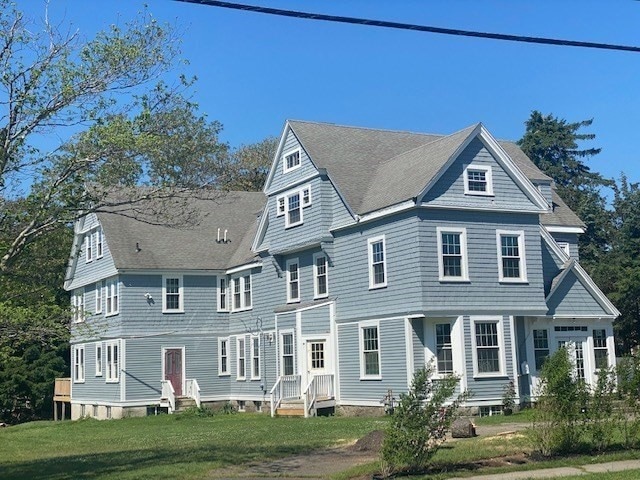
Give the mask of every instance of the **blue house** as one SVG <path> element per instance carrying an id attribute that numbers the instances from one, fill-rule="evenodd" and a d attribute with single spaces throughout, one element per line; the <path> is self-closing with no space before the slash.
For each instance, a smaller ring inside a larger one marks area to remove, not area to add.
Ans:
<path id="1" fill-rule="evenodd" d="M 500 409 L 503 387 L 513 381 L 521 403 L 535 397 L 539 371 L 545 358 L 563 345 L 571 351 L 579 378 L 593 384 L 598 369 L 615 364 L 612 321 L 620 314 L 579 265 L 578 237 L 585 227 L 556 193 L 551 179 L 539 170 L 513 142 L 497 141 L 481 123 L 446 136 L 370 129 L 289 120 L 286 124 L 263 193 L 231 192 L 214 201 L 192 200 L 189 205 L 205 213 L 195 227 L 177 228 L 108 211 L 88 215 L 74 226 L 76 235 L 65 287 L 72 292 L 74 310 L 72 348 L 72 419 L 91 415 L 102 419 L 144 414 L 159 407 L 174 411 L 186 404 L 223 404 L 231 401 L 238 409 L 314 415 L 321 408 L 338 408 L 348 413 L 381 408 L 384 396 L 406 391 L 415 370 L 433 361 L 438 375 L 459 374 L 460 388 L 474 392 L 466 406 L 485 414 Z"/>

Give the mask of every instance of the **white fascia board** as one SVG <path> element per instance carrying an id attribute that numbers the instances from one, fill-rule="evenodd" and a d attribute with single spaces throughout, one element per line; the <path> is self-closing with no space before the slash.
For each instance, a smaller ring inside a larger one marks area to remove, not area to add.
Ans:
<path id="1" fill-rule="evenodd" d="M 430 180 L 422 191 L 417 195 L 417 203 L 421 203 L 424 197 L 428 192 L 446 172 L 455 160 L 469 144 L 480 132 L 481 124 L 478 124 L 462 143 L 458 147 L 445 163 L 435 176 Z"/>
<path id="2" fill-rule="evenodd" d="M 589 320 L 600 320 L 604 319 L 608 320 L 612 320 L 616 318 L 614 315 L 574 315 L 566 314 L 564 315 L 554 315 L 551 317 L 555 320 L 569 320 L 567 319 L 576 320 L 582 320 L 580 319 Z"/>
<path id="3" fill-rule="evenodd" d="M 570 257 L 557 243 L 546 227 L 542 225 L 540 225 L 541 236 L 545 242 L 558 257 L 560 259 L 564 262 L 570 260 Z"/>
<path id="4" fill-rule="evenodd" d="M 225 271 L 225 274 L 229 275 L 254 268 L 262 267 L 263 263 L 260 261 L 256 262 L 254 262 L 229 269 Z"/>
<path id="5" fill-rule="evenodd" d="M 271 167 L 263 188 L 263 193 L 267 194 L 268 187 L 272 180 L 276 170 L 277 166 L 277 161 L 282 153 L 287 135 L 291 128 L 288 121 L 286 121 L 280 139 Z"/>
<path id="6" fill-rule="evenodd" d="M 559 226 L 545 226 L 548 232 L 555 233 L 567 233 L 582 234 L 585 232 L 583 228 L 579 227 Z"/>
<path id="7" fill-rule="evenodd" d="M 265 231 L 268 226 L 268 218 L 269 214 L 268 209 L 268 200 L 265 206 L 264 206 L 258 227 L 252 243 L 252 247 L 251 248 L 253 252 L 258 252 L 259 240 L 260 238 L 264 238 Z"/>
<path id="8" fill-rule="evenodd" d="M 113 275 L 104 275 L 103 278 L 110 276 L 121 274 L 148 275 L 180 275 L 199 276 L 216 275 L 224 272 L 224 269 L 199 269 L 199 270 L 180 268 L 175 268 L 167 269 L 156 268 L 152 269 L 115 269 Z"/>
<path id="9" fill-rule="evenodd" d="M 316 172 L 299 179 L 292 183 L 289 183 L 285 186 L 266 192 L 265 191 L 266 195 L 271 196 L 277 195 L 281 193 L 291 191 L 289 190 L 294 190 L 301 185 L 310 181 L 320 176 L 320 172 Z"/>
<path id="10" fill-rule="evenodd" d="M 414 208 L 416 204 L 414 200 L 410 200 L 369 213 L 360 216 L 355 214 L 355 221 L 350 223 L 341 225 L 330 229 L 330 232 L 336 231 L 354 226 L 355 225 L 365 223 L 398 213 Z"/>
<path id="11" fill-rule="evenodd" d="M 520 169 L 517 165 L 510 157 L 503 148 L 484 126 L 480 124 L 480 130 L 478 137 L 489 151 L 495 156 L 498 161 L 519 185 L 524 191 L 532 202 L 538 206 L 542 212 L 548 212 L 550 207 L 546 199 L 542 194 Z"/>
<path id="12" fill-rule="evenodd" d="M 455 210 L 474 211 L 481 211 L 485 212 L 488 211 L 502 213 L 514 213 L 539 214 L 540 210 L 518 209 L 499 208 L 493 207 L 471 206 L 441 205 L 426 204 L 423 203 L 418 206 L 422 208 L 445 209 Z"/>

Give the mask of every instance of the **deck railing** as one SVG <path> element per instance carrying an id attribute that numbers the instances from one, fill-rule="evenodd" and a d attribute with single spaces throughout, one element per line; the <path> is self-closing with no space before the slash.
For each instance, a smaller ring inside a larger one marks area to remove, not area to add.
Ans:
<path id="1" fill-rule="evenodd" d="M 161 384 L 162 386 L 162 399 L 169 403 L 169 414 L 176 410 L 175 409 L 176 402 L 175 399 L 175 391 L 170 381 L 168 380 L 162 380 Z"/>
<path id="2" fill-rule="evenodd" d="M 186 393 L 187 397 L 194 399 L 197 407 L 201 407 L 200 392 L 200 388 L 198 383 L 196 379 L 186 379 Z"/>
<path id="3" fill-rule="evenodd" d="M 56 378 L 54 386 L 54 400 L 57 401 L 69 402 L 71 398 L 71 378 Z"/>
<path id="4" fill-rule="evenodd" d="M 320 399 L 329 399 L 334 397 L 334 374 L 324 374 L 322 375 L 315 375 L 310 381 L 303 393 L 304 405 L 304 411 L 305 417 L 311 416 L 311 413 L 315 407 L 316 402 Z"/>
<path id="5" fill-rule="evenodd" d="M 279 377 L 270 392 L 271 416 L 275 416 L 275 412 L 283 400 L 300 398 L 301 394 L 301 375 L 287 375 Z"/>

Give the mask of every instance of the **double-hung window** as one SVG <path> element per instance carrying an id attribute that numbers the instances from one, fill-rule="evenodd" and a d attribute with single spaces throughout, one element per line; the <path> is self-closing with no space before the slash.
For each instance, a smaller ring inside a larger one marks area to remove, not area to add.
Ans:
<path id="1" fill-rule="evenodd" d="M 251 379 L 254 380 L 260 379 L 260 337 L 251 337 L 251 350 L 252 354 L 251 373 Z"/>
<path id="2" fill-rule="evenodd" d="M 595 365 L 596 369 L 608 368 L 609 364 L 608 361 L 608 357 L 607 338 L 605 329 L 593 329 L 593 341 L 594 349 Z"/>
<path id="3" fill-rule="evenodd" d="M 220 376 L 229 375 L 229 338 L 219 338 L 218 343 L 218 370 Z"/>
<path id="4" fill-rule="evenodd" d="M 95 247 L 95 256 L 97 259 L 102 258 L 104 253 L 103 240 L 103 233 L 101 228 L 99 228 L 95 230 L 93 234 Z"/>
<path id="5" fill-rule="evenodd" d="M 232 310 L 236 311 L 248 309 L 252 308 L 252 280 L 251 275 L 247 275 L 240 277 L 235 277 L 231 279 L 231 288 L 233 293 L 232 302 Z"/>
<path id="6" fill-rule="evenodd" d="M 84 289 L 80 289 L 73 294 L 72 298 L 73 320 L 75 323 L 84 322 L 86 314 L 85 297 L 85 293 Z"/>
<path id="7" fill-rule="evenodd" d="M 219 279 L 218 286 L 218 311 L 228 311 L 228 305 L 227 294 L 228 296 L 227 287 L 227 279 L 223 277 Z"/>
<path id="8" fill-rule="evenodd" d="M 292 193 L 286 196 L 286 218 L 285 227 L 291 227 L 299 225 L 303 223 L 303 215 L 302 210 L 301 195 L 299 190 L 294 193 Z"/>
<path id="9" fill-rule="evenodd" d="M 245 337 L 237 337 L 237 379 L 242 380 L 246 379 L 246 360 L 245 341 Z"/>
<path id="10" fill-rule="evenodd" d="M 474 195 L 493 196 L 492 173 L 491 166 L 477 165 L 472 164 L 467 167 L 464 172 L 464 193 L 467 195 Z"/>
<path id="11" fill-rule="evenodd" d="M 322 298 L 328 296 L 328 268 L 326 255 L 322 253 L 317 253 L 313 256 L 314 266 L 313 272 L 314 274 L 314 298 Z"/>
<path id="12" fill-rule="evenodd" d="M 103 374 L 103 368 L 102 347 L 102 343 L 96 343 L 95 346 L 95 376 L 102 376 Z"/>
<path id="13" fill-rule="evenodd" d="M 85 349 L 84 345 L 78 345 L 74 347 L 74 360 L 73 364 L 74 368 L 74 383 L 83 383 L 85 380 Z"/>
<path id="14" fill-rule="evenodd" d="M 95 285 L 95 312 L 96 314 L 101 313 L 102 313 L 102 306 L 103 302 L 102 297 L 102 293 L 103 289 L 102 282 L 97 282 Z"/>
<path id="15" fill-rule="evenodd" d="M 523 231 L 511 231 L 497 230 L 496 234 L 498 251 L 498 257 L 499 279 L 502 282 L 526 282 L 527 278 L 525 256 L 525 247 L 524 243 L 525 237 Z"/>
<path id="16" fill-rule="evenodd" d="M 111 383 L 115 383 L 119 381 L 119 341 L 113 341 L 111 342 L 107 342 L 105 346 L 106 350 L 106 381 Z"/>
<path id="17" fill-rule="evenodd" d="M 467 262 L 466 228 L 445 228 L 437 227 L 439 275 L 439 281 L 469 281 Z"/>
<path id="18" fill-rule="evenodd" d="M 435 325 L 436 331 L 436 347 L 437 369 L 437 374 L 448 374 L 453 373 L 453 358 L 452 351 L 451 328 L 451 323 L 439 323 Z"/>
<path id="19" fill-rule="evenodd" d="M 287 152 L 283 155 L 284 159 L 283 166 L 283 172 L 286 173 L 297 168 L 301 166 L 300 159 L 300 148 Z"/>
<path id="20" fill-rule="evenodd" d="M 360 324 L 359 328 L 361 353 L 360 362 L 360 371 L 362 379 L 381 379 L 380 359 L 379 326 L 377 322 L 366 322 Z"/>
<path id="21" fill-rule="evenodd" d="M 536 371 L 540 371 L 543 365 L 545 360 L 549 357 L 550 352 L 549 348 L 548 331 L 545 329 L 533 329 L 534 354 Z"/>
<path id="22" fill-rule="evenodd" d="M 87 263 L 93 261 L 93 251 L 92 236 L 94 236 L 90 233 L 87 233 L 84 238 L 85 248 L 86 261 Z"/>
<path id="23" fill-rule="evenodd" d="M 106 281 L 105 291 L 106 295 L 106 316 L 118 314 L 119 310 L 119 287 L 118 278 L 116 277 Z"/>
<path id="24" fill-rule="evenodd" d="M 300 301 L 300 289 L 299 268 L 299 264 L 298 259 L 291 259 L 286 262 L 287 272 L 287 302 L 296 302 Z"/>
<path id="25" fill-rule="evenodd" d="M 242 277 L 243 283 L 243 291 L 244 295 L 243 302 L 243 308 L 251 308 L 252 304 L 251 280 L 251 275 L 247 275 Z"/>
<path id="26" fill-rule="evenodd" d="M 180 313 L 184 311 L 183 280 L 181 276 L 163 276 L 163 313 Z"/>
<path id="27" fill-rule="evenodd" d="M 281 365 L 282 375 L 287 376 L 294 374 L 294 347 L 293 338 L 294 338 L 292 333 L 281 333 Z"/>
<path id="28" fill-rule="evenodd" d="M 472 320 L 473 330 L 475 368 L 476 374 L 481 376 L 502 375 L 504 362 L 503 357 L 501 334 L 500 330 L 502 323 L 500 319 L 476 319 Z"/>
<path id="29" fill-rule="evenodd" d="M 385 235 L 368 239 L 369 280 L 369 288 L 372 289 L 379 288 L 387 286 L 386 250 L 385 245 Z"/>

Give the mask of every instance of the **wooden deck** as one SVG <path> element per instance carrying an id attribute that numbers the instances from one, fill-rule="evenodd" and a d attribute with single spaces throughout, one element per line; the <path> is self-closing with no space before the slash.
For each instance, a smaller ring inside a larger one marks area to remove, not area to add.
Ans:
<path id="1" fill-rule="evenodd" d="M 54 420 L 58 420 L 59 405 L 61 412 L 61 419 L 65 421 L 66 413 L 66 407 L 71 401 L 71 378 L 56 378 L 55 380 L 53 401 L 54 415 Z"/>

